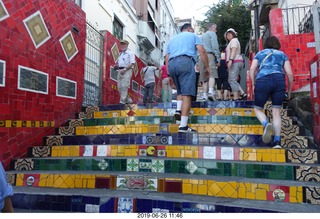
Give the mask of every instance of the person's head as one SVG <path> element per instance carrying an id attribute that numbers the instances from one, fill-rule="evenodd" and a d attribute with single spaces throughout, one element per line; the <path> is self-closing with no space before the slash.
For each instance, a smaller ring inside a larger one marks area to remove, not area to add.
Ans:
<path id="1" fill-rule="evenodd" d="M 127 50 L 129 43 L 127 40 L 121 40 L 120 43 L 120 47 L 122 51 L 123 51 Z"/>
<path id="2" fill-rule="evenodd" d="M 230 40 L 237 37 L 237 33 L 233 28 L 229 28 L 226 32 L 226 37 L 229 42 Z"/>
<path id="3" fill-rule="evenodd" d="M 264 49 L 271 48 L 271 49 L 275 49 L 279 50 L 281 48 L 281 44 L 277 37 L 273 36 L 269 36 L 271 37 L 266 38 L 264 45 Z"/>
<path id="4" fill-rule="evenodd" d="M 217 31 L 217 25 L 213 23 L 209 23 L 208 25 L 207 23 L 207 30 L 215 32 Z"/>
<path id="5" fill-rule="evenodd" d="M 188 32 L 194 32 L 194 29 L 193 29 L 191 24 L 189 23 L 185 23 L 185 24 L 181 26 L 180 31 L 183 32 L 187 31 Z"/>

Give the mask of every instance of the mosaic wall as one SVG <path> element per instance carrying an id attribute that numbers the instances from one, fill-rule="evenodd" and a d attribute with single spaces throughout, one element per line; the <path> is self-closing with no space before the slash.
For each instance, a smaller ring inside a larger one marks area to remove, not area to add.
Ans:
<path id="1" fill-rule="evenodd" d="M 83 91 L 83 77 L 79 76 L 84 70 L 84 58 L 86 31 L 86 15 L 73 1 L 57 0 L 53 1 L 45 0 L 41 4 L 37 1 L 19 1 L 13 4 L 11 0 L 2 0 L 0 6 L 0 39 L 1 43 L 0 48 L 1 52 L 0 57 L 0 102 L 1 114 L 0 118 L 1 134 L 0 160 L 7 166 L 12 157 L 18 157 L 26 153 L 28 145 L 41 145 L 43 136 L 53 133 L 55 125 L 58 125 L 70 118 L 74 117 L 75 113 L 81 110 Z M 69 92 L 60 88 L 56 91 L 57 84 L 56 80 L 57 76 L 69 80 L 77 84 L 78 89 L 71 87 Z M 78 33 L 71 32 L 73 25 L 78 29 Z M 37 127 L 47 127 L 47 129 L 40 129 Z"/>

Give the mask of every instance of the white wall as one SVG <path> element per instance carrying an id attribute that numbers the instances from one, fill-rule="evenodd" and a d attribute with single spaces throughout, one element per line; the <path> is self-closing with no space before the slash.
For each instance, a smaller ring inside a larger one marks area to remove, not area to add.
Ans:
<path id="1" fill-rule="evenodd" d="M 123 38 L 129 41 L 129 49 L 137 53 L 138 49 L 137 42 L 137 35 L 136 33 L 138 20 L 137 19 L 135 9 L 130 5 L 130 1 L 122 0 L 83 0 L 82 4 L 82 8 L 86 13 L 87 17 L 87 21 L 90 23 L 96 28 L 101 31 L 106 30 L 112 33 L 113 31 L 113 21 L 115 17 L 123 24 L 124 28 L 124 34 Z"/>

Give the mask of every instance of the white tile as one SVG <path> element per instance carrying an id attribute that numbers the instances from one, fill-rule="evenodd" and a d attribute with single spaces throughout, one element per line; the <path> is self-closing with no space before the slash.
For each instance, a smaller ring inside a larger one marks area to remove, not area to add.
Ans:
<path id="1" fill-rule="evenodd" d="M 234 149 L 231 147 L 221 147 L 221 159 L 224 160 L 234 160 Z"/>
<path id="2" fill-rule="evenodd" d="M 93 211 L 93 205 L 91 204 L 86 204 L 85 207 L 85 212 L 92 213 Z"/>
<path id="3" fill-rule="evenodd" d="M 95 147 L 91 145 L 87 145 L 84 147 L 84 151 L 83 156 L 93 156 L 93 147 Z"/>
<path id="4" fill-rule="evenodd" d="M 97 156 L 107 156 L 108 146 L 106 145 L 98 145 L 97 148 Z"/>
<path id="5" fill-rule="evenodd" d="M 100 206 L 98 205 L 92 205 L 92 212 L 95 213 L 99 213 L 100 211 Z"/>
<path id="6" fill-rule="evenodd" d="M 206 159 L 216 159 L 216 147 L 208 146 L 204 146 L 203 151 L 203 158 Z"/>

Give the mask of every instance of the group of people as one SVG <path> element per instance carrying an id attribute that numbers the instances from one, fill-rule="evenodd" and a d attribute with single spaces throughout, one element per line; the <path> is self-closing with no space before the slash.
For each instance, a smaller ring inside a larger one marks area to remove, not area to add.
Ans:
<path id="1" fill-rule="evenodd" d="M 241 52 L 241 46 L 237 37 L 237 33 L 233 28 L 229 28 L 224 35 L 227 42 L 227 47 L 220 47 L 217 38 L 217 24 L 209 24 L 205 33 L 200 37 L 194 34 L 194 30 L 190 23 L 186 23 L 180 29 L 181 32 L 172 38 L 166 49 L 166 54 L 164 64 L 161 68 L 160 72 L 162 85 L 162 102 L 170 102 L 172 97 L 171 82 L 177 91 L 177 107 L 174 117 L 180 121 L 179 132 L 195 132 L 197 131 L 188 126 L 188 121 L 191 107 L 191 103 L 197 95 L 198 79 L 203 87 L 203 99 L 213 101 L 217 98 L 219 100 L 230 100 L 229 91 L 233 96 L 233 100 L 239 100 L 246 99 L 247 95 L 240 85 L 239 80 L 240 73 L 244 66 L 244 62 Z M 254 112 L 264 128 L 262 139 L 264 143 L 271 143 L 273 133 L 273 148 L 281 148 L 281 118 L 280 114 L 283 102 L 286 92 L 286 81 L 285 76 L 288 76 L 288 98 L 291 98 L 291 90 L 293 78 L 292 71 L 288 58 L 284 53 L 280 51 L 281 45 L 279 41 L 274 35 L 265 40 L 264 49 L 256 54 L 249 71 L 254 94 Z M 119 58 L 118 65 L 119 76 L 118 81 L 118 88 L 121 96 L 120 103 L 133 103 L 127 92 L 130 85 L 131 71 L 134 64 L 134 54 L 127 49 L 129 41 L 121 40 L 121 47 L 122 51 Z M 145 93 L 143 99 L 143 103 L 150 103 L 154 102 L 152 98 L 154 92 L 155 82 L 154 73 L 159 69 L 150 62 L 147 66 L 142 69 L 144 77 Z M 269 121 L 263 111 L 264 105 L 269 98 L 271 98 L 272 104 L 272 110 L 273 122 Z M 217 95 L 214 88 L 217 83 Z M 130 78 L 126 76 L 130 74 Z"/>
<path id="2" fill-rule="evenodd" d="M 200 68 L 200 82 L 202 82 L 204 87 L 204 93 L 206 96 L 206 86 L 208 89 L 207 99 L 214 100 L 214 86 L 216 78 L 218 83 L 218 91 L 221 87 L 226 91 L 230 85 L 234 100 L 245 99 L 247 95 L 243 90 L 238 81 L 239 74 L 243 67 L 244 63 L 241 53 L 241 48 L 239 40 L 237 38 L 237 33 L 232 27 L 225 32 L 225 37 L 228 42 L 226 49 L 222 50 L 220 54 L 216 33 L 217 26 L 214 24 L 209 25 L 206 33 L 202 35 L 201 39 L 195 34 L 191 24 L 187 23 L 181 27 L 181 32 L 172 39 L 169 43 L 166 52 L 166 57 L 167 69 L 172 79 L 177 90 L 177 106 L 175 114 L 175 118 L 180 120 L 179 132 L 195 132 L 197 131 L 188 126 L 188 119 L 191 107 L 192 98 L 196 95 L 197 86 L 195 86 L 196 77 L 195 66 L 197 66 L 197 57 L 199 57 L 198 64 Z M 293 78 L 290 63 L 287 56 L 280 50 L 281 46 L 280 42 L 274 35 L 266 39 L 264 46 L 264 50 L 256 54 L 249 71 L 254 93 L 254 112 L 264 128 L 262 139 L 264 143 L 271 143 L 273 133 L 273 148 L 281 148 L 281 118 L 280 114 L 283 102 L 286 92 L 286 87 L 285 74 L 288 78 L 288 98 L 291 98 L 291 90 Z M 267 118 L 263 110 L 265 104 L 270 97 L 272 104 L 272 113 L 273 119 L 272 124 Z M 225 93 L 222 97 L 222 93 L 218 93 L 218 97 L 226 99 Z"/>

